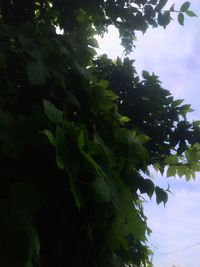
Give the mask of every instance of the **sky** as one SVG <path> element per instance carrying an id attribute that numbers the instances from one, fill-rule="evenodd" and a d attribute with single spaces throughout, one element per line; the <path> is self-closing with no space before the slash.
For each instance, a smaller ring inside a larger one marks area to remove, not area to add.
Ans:
<path id="1" fill-rule="evenodd" d="M 139 33 L 137 35 L 136 49 L 128 56 L 135 60 L 135 65 L 139 75 L 143 69 L 155 73 L 162 82 L 163 87 L 171 91 L 172 95 L 178 99 L 185 99 L 185 103 L 189 103 L 195 111 L 189 115 L 189 120 L 200 120 L 200 36 L 200 0 L 191 0 L 191 8 L 199 17 L 197 18 L 186 18 L 184 27 L 180 26 L 175 18 L 165 31 L 163 28 L 155 29 L 149 29 L 144 35 Z M 173 194 L 170 194 L 168 202 L 165 207 L 162 205 L 157 205 L 154 198 L 145 204 L 145 212 L 148 218 L 148 223 L 152 231 L 149 241 L 151 247 L 154 251 L 153 263 L 155 267 L 186 267 L 199 267 L 200 257 L 200 173 L 197 174 L 196 180 L 187 182 L 182 178 L 169 178 L 161 177 L 159 173 L 152 172 L 153 179 L 156 184 L 166 188 L 170 185 L 170 189 Z M 99 53 L 107 53 L 112 59 L 123 55 L 123 49 L 120 45 L 120 41 L 116 30 L 110 27 L 109 34 L 102 39 L 98 38 L 100 48 Z M 183 0 L 170 0 L 169 5 L 175 3 L 178 10 Z"/>

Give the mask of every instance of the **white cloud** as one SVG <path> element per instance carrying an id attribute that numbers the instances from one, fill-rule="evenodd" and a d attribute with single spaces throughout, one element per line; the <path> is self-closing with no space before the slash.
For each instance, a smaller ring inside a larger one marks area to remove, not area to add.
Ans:
<path id="1" fill-rule="evenodd" d="M 200 242 L 200 211 L 199 207 L 200 199 L 200 181 L 190 181 L 189 183 L 184 180 L 176 179 L 170 179 L 170 180 L 160 177 L 155 179 L 155 183 L 165 186 L 163 185 L 170 181 L 172 194 L 165 208 L 162 205 L 156 206 L 155 201 L 146 204 L 145 211 L 148 218 L 148 222 L 150 227 L 153 231 L 151 235 L 150 242 L 156 247 L 154 259 L 155 267 L 159 267 L 164 266 L 171 267 L 176 264 L 182 267 L 199 267 L 200 255 L 199 251 L 200 247 L 194 247 L 178 252 L 166 255 L 161 254 L 178 250 L 199 242 Z"/>
<path id="2" fill-rule="evenodd" d="M 123 54 L 123 50 L 124 50 L 120 44 L 121 43 L 119 37 L 118 31 L 117 30 L 114 26 L 110 26 L 108 29 L 108 34 L 104 34 L 106 35 L 102 38 L 97 36 L 96 38 L 97 38 L 99 45 L 100 49 L 99 49 L 96 51 L 100 54 L 108 54 L 110 58 L 116 59 L 119 55 L 120 58 Z"/>

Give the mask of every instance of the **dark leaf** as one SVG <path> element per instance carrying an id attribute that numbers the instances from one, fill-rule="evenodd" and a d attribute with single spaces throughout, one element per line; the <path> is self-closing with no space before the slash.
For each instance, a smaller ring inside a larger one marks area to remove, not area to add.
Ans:
<path id="1" fill-rule="evenodd" d="M 147 18 L 150 18 L 155 16 L 155 12 L 152 6 L 150 5 L 146 5 L 144 9 L 145 15 Z"/>
<path id="2" fill-rule="evenodd" d="M 189 1 L 187 1 L 183 3 L 180 9 L 181 12 L 186 12 L 189 8 L 191 4 Z"/>
<path id="3" fill-rule="evenodd" d="M 97 201 L 104 202 L 108 202 L 110 201 L 112 196 L 109 184 L 105 181 L 104 177 L 96 177 L 94 181 L 92 183 L 92 188 L 94 195 L 94 196 Z"/>
<path id="4" fill-rule="evenodd" d="M 151 198 L 154 192 L 154 183 L 149 179 L 140 179 L 139 186 L 140 192 L 143 193 L 147 193 L 147 195 Z"/>
<path id="5" fill-rule="evenodd" d="M 44 109 L 45 113 L 48 118 L 50 122 L 57 124 L 62 123 L 63 119 L 63 112 L 57 109 L 51 102 L 47 100 L 43 100 Z"/>
<path id="6" fill-rule="evenodd" d="M 155 188 L 156 198 L 157 205 L 158 203 L 159 205 L 162 201 L 164 204 L 165 205 L 168 199 L 168 195 L 166 191 L 165 191 L 161 188 L 157 186 Z"/>
<path id="7" fill-rule="evenodd" d="M 158 0 L 151 0 L 147 3 L 154 5 L 156 5 L 158 2 Z"/>
<path id="8" fill-rule="evenodd" d="M 170 11 L 174 12 L 175 10 L 175 4 L 174 4 L 170 7 Z"/>
<path id="9" fill-rule="evenodd" d="M 169 0 L 160 0 L 158 4 L 155 9 L 155 11 L 159 12 L 164 8 L 168 1 Z"/>
<path id="10" fill-rule="evenodd" d="M 179 106 L 184 100 L 185 99 L 180 99 L 176 100 L 172 102 L 172 106 L 175 107 Z"/>
<path id="11" fill-rule="evenodd" d="M 80 110 L 80 107 L 81 109 L 80 104 L 78 100 L 71 91 L 67 90 L 66 93 L 67 102 L 79 108 Z"/>
<path id="12" fill-rule="evenodd" d="M 164 27 L 165 29 L 166 27 L 170 22 L 171 18 L 170 15 L 170 11 L 166 11 L 163 13 L 159 12 L 158 17 L 158 21 L 159 25 Z"/>
<path id="13" fill-rule="evenodd" d="M 184 17 L 183 13 L 179 13 L 178 16 L 178 20 L 179 24 L 183 26 L 184 24 Z"/>
<path id="14" fill-rule="evenodd" d="M 33 62 L 29 63 L 27 67 L 26 72 L 28 76 L 30 84 L 32 85 L 36 85 L 45 84 L 46 81 L 49 76 L 50 75 L 48 70 L 42 61 L 36 61 L 38 62 Z"/>

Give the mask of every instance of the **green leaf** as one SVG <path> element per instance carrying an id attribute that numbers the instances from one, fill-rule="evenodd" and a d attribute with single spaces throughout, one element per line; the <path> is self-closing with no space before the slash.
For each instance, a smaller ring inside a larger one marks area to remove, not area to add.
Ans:
<path id="1" fill-rule="evenodd" d="M 156 5 L 158 1 L 159 0 L 151 0 L 147 3 L 154 5 Z"/>
<path id="2" fill-rule="evenodd" d="M 200 149 L 200 143 L 196 143 L 192 146 L 195 148 L 197 148 L 195 149 L 199 151 Z"/>
<path id="3" fill-rule="evenodd" d="M 172 4 L 171 8 L 170 6 L 170 11 L 174 12 L 175 10 L 175 4 Z"/>
<path id="4" fill-rule="evenodd" d="M 138 134 L 137 136 L 137 140 L 138 140 L 143 144 L 144 144 L 152 139 L 148 136 L 144 134 Z"/>
<path id="5" fill-rule="evenodd" d="M 172 106 L 175 107 L 179 106 L 184 100 L 185 99 L 180 99 L 176 100 L 172 102 Z"/>
<path id="6" fill-rule="evenodd" d="M 81 131 L 79 136 L 78 139 L 78 146 L 81 152 L 85 158 L 91 165 L 96 171 L 99 176 L 102 176 L 106 178 L 107 176 L 106 174 L 98 163 L 93 158 L 90 154 L 83 150 L 85 143 L 84 137 L 84 133 L 85 132 Z"/>
<path id="7" fill-rule="evenodd" d="M 93 181 L 91 185 L 93 193 L 95 194 L 95 198 L 97 201 L 104 202 L 108 202 L 112 199 L 112 195 L 111 192 L 110 187 L 106 181 L 105 181 L 104 177 L 96 177 L 94 181 Z"/>
<path id="8" fill-rule="evenodd" d="M 45 113 L 48 118 L 50 122 L 57 124 L 62 123 L 63 119 L 63 112 L 57 109 L 51 102 L 47 100 L 43 100 L 44 109 Z"/>
<path id="9" fill-rule="evenodd" d="M 107 232 L 106 237 L 111 248 L 111 249 L 115 249 L 114 250 L 123 248 L 127 252 L 129 248 L 128 243 L 125 237 L 127 237 L 130 232 L 127 225 L 123 222 L 123 220 L 120 216 L 116 216 L 110 228 L 108 234 Z"/>
<path id="10" fill-rule="evenodd" d="M 109 85 L 109 81 L 105 80 L 106 79 L 101 79 L 98 83 L 99 86 L 105 89 L 107 89 Z"/>
<path id="11" fill-rule="evenodd" d="M 178 20 L 179 24 L 183 26 L 184 24 L 184 17 L 183 13 L 179 13 L 178 16 Z"/>
<path id="12" fill-rule="evenodd" d="M 122 123 L 126 123 L 130 121 L 130 118 L 129 118 L 125 116 L 121 116 L 119 119 L 120 122 Z"/>
<path id="13" fill-rule="evenodd" d="M 168 194 L 161 188 L 157 186 L 156 186 L 155 190 L 156 196 L 156 200 L 157 204 L 160 204 L 162 201 L 164 204 L 165 205 L 168 199 Z"/>
<path id="14" fill-rule="evenodd" d="M 186 104 L 180 107 L 179 108 L 180 112 L 184 119 L 186 119 L 186 117 L 187 113 L 192 112 L 194 111 L 191 109 L 191 105 L 190 104 Z"/>
<path id="15" fill-rule="evenodd" d="M 170 165 L 173 164 L 178 164 L 178 157 L 175 155 L 171 155 L 166 158 L 166 163 Z"/>
<path id="16" fill-rule="evenodd" d="M 111 168 L 116 167 L 117 163 L 116 164 L 116 159 L 112 150 L 107 146 L 105 144 L 99 135 L 97 133 L 93 135 L 94 142 L 91 143 L 92 147 L 93 145 L 94 147 L 93 151 L 98 153 L 100 147 L 101 153 L 100 151 L 101 155 L 103 152 L 103 156 L 108 164 L 109 164 Z M 99 147 L 96 147 L 97 146 Z"/>
<path id="17" fill-rule="evenodd" d="M 114 108 L 115 104 L 113 101 L 108 98 L 103 97 L 100 101 L 100 98 L 99 101 L 98 105 L 100 109 L 104 112 L 109 112 Z"/>
<path id="18" fill-rule="evenodd" d="M 185 166 L 177 166 L 177 173 L 180 178 L 184 175 L 185 175 Z"/>
<path id="19" fill-rule="evenodd" d="M 48 79 L 50 75 L 48 69 L 47 69 L 42 61 L 36 61 L 38 62 L 33 62 L 29 63 L 27 67 L 26 72 L 27 73 L 30 84 L 31 85 L 36 85 L 45 84 L 46 80 Z"/>
<path id="20" fill-rule="evenodd" d="M 159 2 L 159 6 L 161 9 L 167 4 L 168 0 L 160 0 Z"/>
<path id="21" fill-rule="evenodd" d="M 170 11 L 166 11 L 163 13 L 159 12 L 158 17 L 158 21 L 159 25 L 164 27 L 164 28 L 169 24 L 171 19 L 170 15 Z"/>
<path id="22" fill-rule="evenodd" d="M 89 45 L 96 48 L 100 48 L 99 47 L 98 41 L 94 38 L 90 38 L 88 42 Z"/>
<path id="23" fill-rule="evenodd" d="M 195 171 L 191 171 L 191 175 L 193 179 L 194 181 L 196 177 Z"/>
<path id="24" fill-rule="evenodd" d="M 144 79 L 148 79 L 150 76 L 149 72 L 147 71 L 142 71 L 142 75 Z"/>
<path id="25" fill-rule="evenodd" d="M 142 193 L 147 193 L 147 195 L 151 198 L 154 192 L 154 183 L 149 179 L 143 179 L 143 178 L 139 180 L 139 188 L 141 193 L 144 194 Z"/>
<path id="26" fill-rule="evenodd" d="M 194 12 L 190 10 L 186 10 L 185 14 L 186 13 L 189 17 L 197 17 L 197 16 Z"/>
<path id="27" fill-rule="evenodd" d="M 51 144 L 55 147 L 56 147 L 56 140 L 54 136 L 51 131 L 50 131 L 46 129 L 47 130 L 42 131 L 41 133 L 45 134 L 48 138 Z"/>
<path id="28" fill-rule="evenodd" d="M 127 229 L 137 240 L 141 240 L 144 241 L 145 239 L 145 224 L 138 212 L 133 203 L 133 196 L 128 186 L 126 186 L 122 180 L 117 178 L 112 184 L 112 189 L 113 203 L 117 210 L 118 210 L 119 214 L 122 219 L 122 221 L 127 223 L 126 224 L 128 229 Z"/>
<path id="29" fill-rule="evenodd" d="M 83 129 L 80 133 L 80 135 L 78 137 L 78 146 L 81 151 L 82 151 L 85 144 L 84 135 Z"/>
<path id="30" fill-rule="evenodd" d="M 186 179 L 186 181 L 189 181 L 191 176 L 191 174 L 189 168 L 186 168 L 185 173 L 184 172 Z"/>
<path id="31" fill-rule="evenodd" d="M 155 16 L 155 12 L 152 6 L 150 5 L 145 5 L 144 9 L 145 15 L 147 18 L 148 19 L 150 19 Z"/>
<path id="32" fill-rule="evenodd" d="M 104 96 L 105 96 L 112 100 L 116 100 L 119 99 L 119 96 L 116 94 L 111 90 L 109 90 L 105 89 L 104 92 Z"/>
<path id="33" fill-rule="evenodd" d="M 191 4 L 189 1 L 187 1 L 183 3 L 180 9 L 181 12 L 186 12 L 189 8 Z"/>
<path id="34" fill-rule="evenodd" d="M 179 146 L 177 152 L 180 156 L 187 148 L 187 145 L 185 140 L 181 140 L 179 143 Z"/>
<path id="35" fill-rule="evenodd" d="M 167 177 L 171 177 L 176 175 L 176 167 L 174 166 L 170 166 L 167 171 Z"/>
<path id="36" fill-rule="evenodd" d="M 101 167 L 97 162 L 98 161 L 95 161 L 91 155 L 82 150 L 83 151 L 81 151 L 84 156 L 94 169 L 96 170 L 97 174 L 106 178 L 107 176 L 106 174 Z"/>
<path id="37" fill-rule="evenodd" d="M 196 120 L 198 121 L 193 121 L 193 127 L 197 129 L 199 129 L 200 127 L 200 120 Z"/>
<path id="38" fill-rule="evenodd" d="M 34 261 L 39 263 L 40 249 L 40 240 L 38 232 L 36 228 L 32 225 L 31 224 L 28 230 L 29 242 L 29 252 L 28 259 L 25 265 L 25 267 L 34 267 L 35 263 L 33 266 L 33 259 L 34 257 Z"/>
<path id="39" fill-rule="evenodd" d="M 195 161 L 198 160 L 198 156 L 199 156 L 197 148 L 195 146 L 194 144 L 194 146 L 185 151 L 185 156 L 189 163 L 197 162 Z"/>
<path id="40" fill-rule="evenodd" d="M 168 0 L 160 0 L 156 7 L 155 6 L 155 11 L 158 12 L 159 12 L 163 9 L 166 4 L 167 4 Z"/>

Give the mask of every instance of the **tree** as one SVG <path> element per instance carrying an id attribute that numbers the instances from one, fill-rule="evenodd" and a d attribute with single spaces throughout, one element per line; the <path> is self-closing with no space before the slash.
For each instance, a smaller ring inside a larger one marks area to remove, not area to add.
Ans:
<path id="1" fill-rule="evenodd" d="M 97 45 L 94 35 L 104 33 L 109 25 L 115 25 L 119 30 L 121 39 L 127 53 L 132 47 L 136 30 L 145 32 L 149 25 L 166 27 L 170 21 L 174 6 L 167 10 L 163 10 L 167 0 L 112 1 L 96 0 L 70 1 L 60 0 L 42 1 L 26 0 L 0 0 L 0 78 L 1 84 L 0 95 L 0 151 L 1 173 L 0 196 L 0 266 L 30 267 L 73 266 L 151 266 L 150 257 L 151 252 L 146 243 L 150 230 L 147 225 L 147 219 L 143 212 L 141 194 L 146 193 L 150 198 L 155 192 L 158 203 L 167 201 L 168 192 L 157 186 L 143 174 L 148 175 L 148 168 L 152 165 L 162 173 L 166 168 L 168 176 L 185 175 L 188 180 L 199 170 L 200 148 L 199 142 L 200 132 L 199 121 L 190 123 L 186 119 L 186 114 L 191 111 L 189 105 L 182 105 L 182 100 L 174 100 L 168 91 L 163 89 L 157 77 L 143 71 L 143 80 L 139 79 L 133 66 L 133 62 L 129 59 L 113 62 L 105 56 L 98 58 L 94 49 Z M 189 9 L 189 2 L 185 2 L 178 14 L 179 23 L 183 24 L 184 13 L 190 16 L 195 15 Z M 56 26 L 64 30 L 64 35 L 56 34 Z"/>

